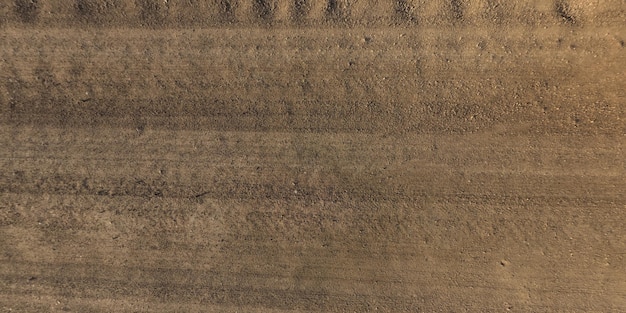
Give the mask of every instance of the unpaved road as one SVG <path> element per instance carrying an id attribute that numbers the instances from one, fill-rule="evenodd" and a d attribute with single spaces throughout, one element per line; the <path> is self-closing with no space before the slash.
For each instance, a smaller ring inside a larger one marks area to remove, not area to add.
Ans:
<path id="1" fill-rule="evenodd" d="M 623 0 L 591 1 L 364 1 L 257 1 L 5 0 L 0 5 L 0 312 L 622 312 L 626 311 L 626 6 Z"/>

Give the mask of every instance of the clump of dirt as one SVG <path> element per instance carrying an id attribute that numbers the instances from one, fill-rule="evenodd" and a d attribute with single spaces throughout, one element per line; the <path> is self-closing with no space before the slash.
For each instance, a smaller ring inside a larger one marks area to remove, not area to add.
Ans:
<path id="1" fill-rule="evenodd" d="M 20 21 L 24 23 L 34 23 L 36 22 L 40 12 L 40 4 L 39 0 L 15 0 L 15 11 Z"/>
<path id="2" fill-rule="evenodd" d="M 82 23 L 99 25 L 106 24 L 120 23 L 124 21 L 126 5 L 126 1 L 122 0 L 76 0 L 74 4 L 74 12 L 77 20 Z"/>
<path id="3" fill-rule="evenodd" d="M 163 26 L 165 22 L 168 15 L 168 3 L 164 1 L 144 0 L 136 0 L 136 6 L 139 7 L 139 13 L 142 24 L 150 26 Z"/>
<path id="4" fill-rule="evenodd" d="M 575 14 L 575 9 L 571 6 L 569 2 L 565 0 L 559 0 L 555 2 L 555 5 L 554 10 L 557 15 L 564 23 L 573 24 L 577 23 L 578 19 Z"/>

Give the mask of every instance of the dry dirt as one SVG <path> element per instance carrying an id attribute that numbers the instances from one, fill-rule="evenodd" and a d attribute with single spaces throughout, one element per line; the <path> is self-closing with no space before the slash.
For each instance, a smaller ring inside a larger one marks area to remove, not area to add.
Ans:
<path id="1" fill-rule="evenodd" d="M 626 312 L 626 4 L 624 0 L 449 0 L 204 0 L 1 0 L 0 5 L 0 312 L 615 312 Z"/>

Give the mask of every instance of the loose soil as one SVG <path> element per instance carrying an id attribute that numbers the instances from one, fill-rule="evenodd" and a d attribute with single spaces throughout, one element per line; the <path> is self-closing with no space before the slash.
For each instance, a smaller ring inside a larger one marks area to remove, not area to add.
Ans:
<path id="1" fill-rule="evenodd" d="M 626 312 L 626 27 L 626 3 L 621 0 L 588 1 L 412 0 L 206 0 L 17 0 L 0 2 L 0 312 Z"/>

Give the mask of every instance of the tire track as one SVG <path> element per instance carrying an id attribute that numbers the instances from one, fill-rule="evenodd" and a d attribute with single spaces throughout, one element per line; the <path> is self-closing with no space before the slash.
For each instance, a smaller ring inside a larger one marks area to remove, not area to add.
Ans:
<path id="1" fill-rule="evenodd" d="M 621 43 L 613 38 L 563 36 L 557 27 L 555 34 L 534 40 L 518 35 L 517 40 L 509 38 L 502 50 L 496 43 L 498 39 L 467 34 L 471 39 L 454 40 L 442 37 L 430 42 L 422 39 L 429 31 L 393 43 L 398 31 L 343 37 L 340 32 L 325 40 L 312 30 L 297 38 L 258 33 L 251 36 L 252 44 L 229 47 L 211 47 L 210 43 L 222 37 L 240 36 L 242 32 L 232 31 L 221 35 L 208 31 L 183 40 L 153 32 L 147 38 L 132 31 L 121 38 L 114 34 L 99 36 L 87 33 L 76 36 L 76 40 L 94 42 L 90 46 L 67 43 L 63 36 L 52 31 L 47 47 L 36 57 L 33 46 L 16 47 L 1 53 L 6 62 L 1 64 L 0 109 L 3 113 L 1 122 L 7 124 L 44 124 L 57 127 L 111 125 L 144 128 L 235 130 L 234 125 L 250 131 L 281 131 L 417 133 L 437 132 L 462 133 L 488 129 L 497 125 L 508 124 L 512 130 L 552 133 L 611 133 L 616 129 L 624 130 L 624 108 L 618 104 L 625 91 L 618 82 L 621 76 L 617 65 L 624 60 Z M 536 62 L 531 58 L 511 56 L 507 49 L 526 49 L 535 57 L 545 57 L 549 62 Z M 329 47 L 329 52 L 317 53 L 305 46 L 307 40 Z M 7 46 L 26 35 L 13 34 L 3 38 Z M 598 73 L 588 73 L 584 69 L 591 66 L 603 67 Z M 606 56 L 601 63 L 588 53 L 601 53 Z M 287 43 L 278 45 L 271 38 L 279 36 Z M 515 79 L 500 79 L 502 73 L 514 75 Z M 286 79 L 281 73 L 295 73 L 296 77 Z M 24 57 L 37 58 L 37 62 L 24 62 Z M 411 54 L 400 54 L 405 47 L 410 47 Z M 144 50 L 152 44 L 165 48 Z M 372 54 L 370 48 L 382 49 L 379 54 Z M 385 44 L 401 46 L 384 49 Z M 254 55 L 253 59 L 241 58 L 245 55 Z M 356 51 L 364 52 L 362 56 L 355 57 Z M 463 60 L 481 58 L 478 62 Z M 382 90 L 393 90 L 392 96 Z"/>
<path id="2" fill-rule="evenodd" d="M 97 27 L 108 27 L 122 25 L 140 27 L 182 27 L 242 25 L 261 25 L 269 23 L 294 26 L 306 24 L 327 24 L 340 26 L 359 25 L 393 25 L 397 20 L 420 21 L 420 25 L 503 24 L 514 24 L 551 25 L 562 23 L 573 25 L 584 23 L 620 25 L 626 18 L 626 7 L 621 0 L 609 0 L 596 3 L 574 0 L 537 1 L 523 4 L 509 4 L 495 0 L 466 1 L 462 0 L 439 0 L 435 1 L 413 0 L 384 1 L 366 0 L 357 1 L 349 0 L 222 0 L 200 1 L 114 0 L 14 0 L 9 6 L 11 13 L 3 19 L 11 23 L 65 26 L 86 25 Z M 498 12 L 496 18 L 491 13 Z"/>

